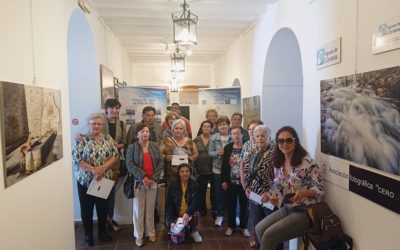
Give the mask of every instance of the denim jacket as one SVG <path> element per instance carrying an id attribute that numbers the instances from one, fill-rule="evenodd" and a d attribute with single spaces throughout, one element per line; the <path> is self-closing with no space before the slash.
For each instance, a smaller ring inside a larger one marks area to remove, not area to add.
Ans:
<path id="1" fill-rule="evenodd" d="M 135 181 L 140 181 L 144 179 L 145 173 L 143 169 L 143 155 L 144 155 L 142 146 L 137 141 L 130 145 L 129 145 L 126 157 L 126 166 L 129 173 L 133 175 Z M 148 150 L 151 156 L 153 165 L 153 180 L 158 181 L 163 168 L 164 160 L 161 156 L 158 145 L 154 142 L 150 141 L 149 143 Z"/>
<path id="2" fill-rule="evenodd" d="M 212 135 L 209 141 L 209 146 L 208 153 L 209 155 L 212 159 L 213 173 L 216 174 L 221 174 L 222 158 L 222 157 L 218 155 L 220 150 L 223 149 L 224 146 L 222 142 L 220 133 L 217 133 Z M 228 143 L 232 143 L 232 139 L 230 135 L 229 134 Z"/>

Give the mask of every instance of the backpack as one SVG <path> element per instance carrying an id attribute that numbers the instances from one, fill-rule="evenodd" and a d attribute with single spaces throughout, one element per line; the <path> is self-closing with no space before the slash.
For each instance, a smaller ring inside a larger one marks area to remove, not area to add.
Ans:
<path id="1" fill-rule="evenodd" d="M 338 216 L 334 214 L 326 202 L 320 202 L 312 205 L 307 208 L 307 211 L 310 218 L 310 227 L 306 233 L 306 240 L 308 239 L 312 242 L 314 246 L 318 247 L 317 246 L 327 242 L 333 241 L 337 239 L 342 235 L 343 235 L 343 231 L 340 220 Z M 308 242 L 304 245 L 308 247 Z"/>

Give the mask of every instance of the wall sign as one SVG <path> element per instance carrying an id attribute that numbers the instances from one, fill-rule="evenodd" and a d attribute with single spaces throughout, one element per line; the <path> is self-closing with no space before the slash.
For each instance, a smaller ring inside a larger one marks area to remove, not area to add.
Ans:
<path id="1" fill-rule="evenodd" d="M 379 24 L 374 30 L 372 40 L 372 48 L 373 54 L 381 53 L 384 52 L 400 48 L 400 16 L 396 16 Z"/>
<path id="2" fill-rule="evenodd" d="M 330 66 L 341 62 L 341 39 L 340 37 L 324 45 L 317 49 L 316 54 L 317 64 L 317 69 L 318 69 Z"/>
<path id="3" fill-rule="evenodd" d="M 350 165 L 349 180 L 349 190 L 376 203 L 389 209 L 397 213 L 400 213 L 400 181 L 384 176 L 378 174 L 367 170 Z"/>

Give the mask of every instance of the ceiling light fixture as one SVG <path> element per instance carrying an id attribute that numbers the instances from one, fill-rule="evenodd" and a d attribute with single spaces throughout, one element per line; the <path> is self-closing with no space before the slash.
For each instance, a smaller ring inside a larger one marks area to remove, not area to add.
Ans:
<path id="1" fill-rule="evenodd" d="M 190 47 L 186 47 L 185 54 L 187 56 L 193 55 L 191 54 L 193 53 Z"/>
<path id="2" fill-rule="evenodd" d="M 174 39 L 174 43 L 181 45 L 197 45 L 197 29 L 196 25 L 198 20 L 198 16 L 190 12 L 189 5 L 185 3 L 187 2 L 184 0 L 182 5 L 181 3 L 182 11 L 180 12 L 176 12 L 172 14 L 173 26 Z"/>
<path id="3" fill-rule="evenodd" d="M 179 88 L 179 79 L 173 76 L 171 76 L 170 81 L 170 91 L 173 92 L 178 92 Z"/>
<path id="4" fill-rule="evenodd" d="M 185 70 L 185 54 L 181 53 L 179 48 L 177 45 L 176 52 L 170 55 L 171 61 L 171 72 L 184 72 Z"/>

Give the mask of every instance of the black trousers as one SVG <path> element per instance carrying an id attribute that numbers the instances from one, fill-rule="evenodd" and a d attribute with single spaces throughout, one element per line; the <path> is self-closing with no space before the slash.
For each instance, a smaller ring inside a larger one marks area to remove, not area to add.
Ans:
<path id="1" fill-rule="evenodd" d="M 83 221 L 84 230 L 86 235 L 93 235 L 93 209 L 96 204 L 96 209 L 98 220 L 98 233 L 106 232 L 106 221 L 107 215 L 108 203 L 107 199 L 100 198 L 90 195 L 86 194 L 88 188 L 78 183 L 77 184 L 78 192 L 80 204 L 82 223 Z"/>
<path id="2" fill-rule="evenodd" d="M 233 229 L 236 227 L 236 212 L 237 202 L 239 199 L 239 204 L 240 210 L 239 214 L 240 222 L 240 228 L 242 229 L 246 229 L 247 227 L 249 214 L 248 211 L 248 199 L 246 195 L 244 190 L 240 184 L 239 185 L 232 183 L 230 183 L 226 192 L 228 205 L 227 203 L 228 213 L 228 226 Z"/>
<path id="3" fill-rule="evenodd" d="M 211 186 L 210 191 L 214 190 L 213 189 L 213 185 L 212 174 L 208 175 L 199 175 L 198 178 L 198 185 L 199 183 L 198 190 L 198 197 L 199 209 L 200 215 L 201 215 L 207 212 L 206 203 L 206 196 L 208 184 L 209 182 Z M 211 208 L 212 211 L 214 208 L 213 195 L 214 194 L 210 193 L 210 198 L 212 207 Z"/>

